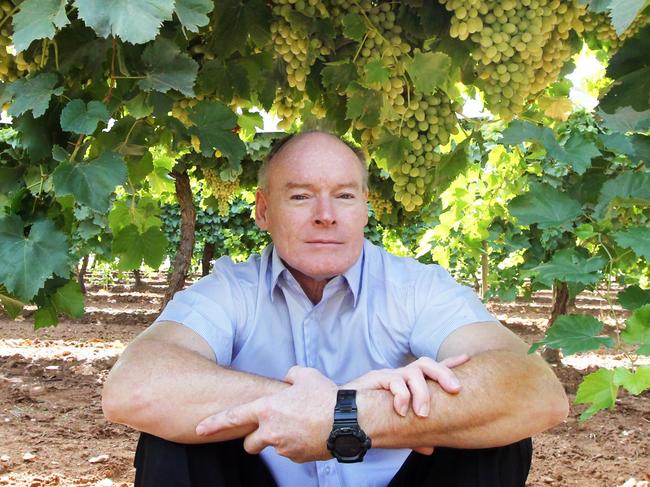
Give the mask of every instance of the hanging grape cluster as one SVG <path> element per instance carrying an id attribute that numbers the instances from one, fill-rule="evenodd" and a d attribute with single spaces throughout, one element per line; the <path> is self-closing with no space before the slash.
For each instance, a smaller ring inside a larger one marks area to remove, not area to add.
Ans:
<path id="1" fill-rule="evenodd" d="M 203 168 L 203 173 L 207 191 L 218 201 L 218 213 L 222 216 L 227 216 L 229 212 L 231 203 L 239 190 L 240 190 L 240 181 L 238 177 L 233 181 L 224 181 L 220 176 L 217 170 L 210 168 Z"/>
<path id="2" fill-rule="evenodd" d="M 368 195 L 368 201 L 372 208 L 374 212 L 376 219 L 380 221 L 384 214 L 388 214 L 392 213 L 393 209 L 391 202 L 383 198 L 376 192 L 371 191 Z"/>
<path id="3" fill-rule="evenodd" d="M 582 19 L 584 25 L 585 37 L 589 38 L 600 44 L 604 42 L 608 42 L 612 50 L 617 50 L 624 41 L 635 36 L 637 32 L 650 22 L 650 17 L 646 15 L 638 16 L 623 33 L 619 36 L 612 24 L 609 15 L 604 12 L 588 12 Z"/>
<path id="4" fill-rule="evenodd" d="M 586 8 L 575 1 L 548 0 L 440 0 L 453 15 L 449 35 L 463 41 L 468 39 L 474 44 L 473 55 L 478 65 L 479 85 L 483 89 L 488 107 L 503 118 L 508 120 L 521 111 L 527 99 L 540 91 L 559 75 L 560 70 L 571 54 L 567 41 L 571 29 L 581 32 L 583 28 L 580 18 Z"/>

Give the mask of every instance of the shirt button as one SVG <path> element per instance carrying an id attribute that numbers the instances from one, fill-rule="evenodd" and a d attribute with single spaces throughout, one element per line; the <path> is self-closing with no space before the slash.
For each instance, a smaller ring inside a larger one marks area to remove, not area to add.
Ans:
<path id="1" fill-rule="evenodd" d="M 326 466 L 324 470 L 325 475 L 326 474 L 329 474 L 331 470 L 330 466 Z"/>

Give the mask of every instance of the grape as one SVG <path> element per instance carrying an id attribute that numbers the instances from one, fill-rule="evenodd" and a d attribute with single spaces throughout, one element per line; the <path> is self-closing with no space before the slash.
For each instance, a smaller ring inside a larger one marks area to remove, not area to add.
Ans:
<path id="1" fill-rule="evenodd" d="M 374 212 L 376 219 L 380 221 L 384 214 L 388 214 L 392 213 L 393 209 L 391 202 L 382 198 L 378 193 L 371 191 L 368 195 L 368 200 Z"/>
<path id="2" fill-rule="evenodd" d="M 230 210 L 230 206 L 233 200 L 240 188 L 240 182 L 238 177 L 233 181 L 223 181 L 218 173 L 215 169 L 207 168 L 202 169 L 206 185 L 206 189 L 218 202 L 218 213 L 222 216 L 227 216 Z"/>
<path id="3" fill-rule="evenodd" d="M 637 32 L 650 22 L 650 17 L 646 15 L 639 15 L 619 37 L 612 25 L 609 16 L 605 13 L 590 12 L 582 19 L 584 25 L 585 37 L 589 41 L 601 45 L 605 42 L 609 43 L 611 49 L 617 50 L 625 40 L 635 36 Z"/>

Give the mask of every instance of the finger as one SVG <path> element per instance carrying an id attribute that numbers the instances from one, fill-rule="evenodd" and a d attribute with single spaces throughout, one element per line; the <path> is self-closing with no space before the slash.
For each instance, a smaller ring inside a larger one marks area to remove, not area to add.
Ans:
<path id="1" fill-rule="evenodd" d="M 413 448 L 413 451 L 425 455 L 432 455 L 434 451 L 434 447 L 416 447 L 418 448 Z"/>
<path id="2" fill-rule="evenodd" d="M 265 438 L 260 429 L 258 428 L 250 434 L 245 437 L 243 444 L 245 451 L 250 454 L 259 454 L 262 450 L 268 446 L 276 446 L 272 445 L 268 438 Z"/>
<path id="3" fill-rule="evenodd" d="M 462 354 L 457 356 L 447 358 L 440 362 L 440 364 L 444 365 L 449 368 L 453 368 L 463 364 L 469 361 L 470 356 L 466 354 Z"/>
<path id="4" fill-rule="evenodd" d="M 196 435 L 205 436 L 249 425 L 259 425 L 258 412 L 260 405 L 257 400 L 242 405 L 231 408 L 206 418 L 199 423 L 196 428 Z"/>
<path id="5" fill-rule="evenodd" d="M 428 416 L 430 407 L 430 392 L 423 373 L 418 367 L 407 367 L 403 369 L 405 376 L 406 382 L 411 393 L 413 408 L 414 412 L 419 416 L 424 417 Z"/>
<path id="6" fill-rule="evenodd" d="M 290 384 L 294 384 L 297 379 L 301 374 L 301 373 L 304 368 L 299 366 L 292 366 L 287 373 L 287 374 L 284 380 Z"/>
<path id="7" fill-rule="evenodd" d="M 411 394 L 405 382 L 402 377 L 397 376 L 388 383 L 388 388 L 393 395 L 394 408 L 397 414 L 405 417 L 408 412 Z"/>
<path id="8" fill-rule="evenodd" d="M 413 363 L 415 366 L 420 368 L 425 375 L 439 383 L 442 388 L 447 392 L 453 394 L 458 393 L 461 388 L 460 382 L 452 370 L 446 366 L 427 358 L 422 358 Z"/>

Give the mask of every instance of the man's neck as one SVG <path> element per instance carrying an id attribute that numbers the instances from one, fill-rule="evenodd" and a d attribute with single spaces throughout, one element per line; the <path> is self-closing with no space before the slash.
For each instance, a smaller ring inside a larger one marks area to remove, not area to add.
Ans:
<path id="1" fill-rule="evenodd" d="M 314 305 L 318 304 L 321 300 L 323 295 L 324 289 L 327 284 L 332 278 L 329 278 L 318 280 L 304 274 L 288 265 L 283 261 L 285 266 L 297 281 L 307 296 Z"/>

